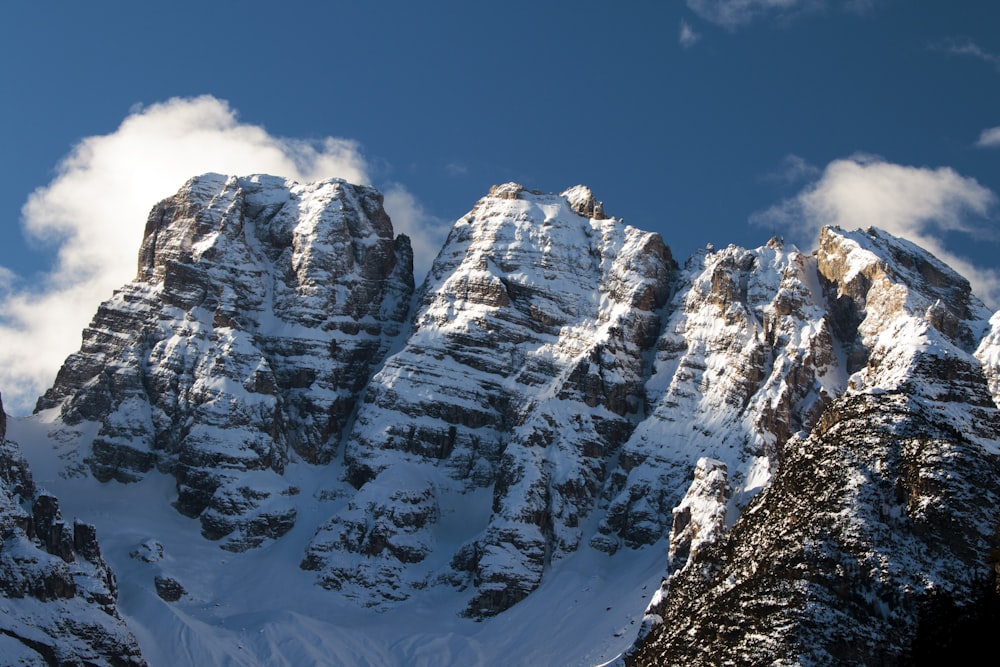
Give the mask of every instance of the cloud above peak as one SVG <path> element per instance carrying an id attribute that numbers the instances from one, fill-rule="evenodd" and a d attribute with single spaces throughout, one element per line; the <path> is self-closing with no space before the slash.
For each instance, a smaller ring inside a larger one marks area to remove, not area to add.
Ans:
<path id="1" fill-rule="evenodd" d="M 102 300 L 135 276 L 137 251 L 149 209 L 158 201 L 176 192 L 190 177 L 207 172 L 240 175 L 267 173 L 307 182 L 336 176 L 361 185 L 371 183 L 370 167 L 356 141 L 332 137 L 311 141 L 273 136 L 262 127 L 242 122 L 227 102 L 211 96 L 173 99 L 145 107 L 134 107 L 114 132 L 82 139 L 58 165 L 55 179 L 31 194 L 21 212 L 25 235 L 55 249 L 54 265 L 44 276 L 29 283 L 0 266 L 0 335 L 6 344 L 0 347 L 0 385 L 7 409 L 19 415 L 31 410 L 35 398 L 50 384 L 63 359 L 79 346 L 80 334 Z M 425 226 L 439 224 L 397 185 L 390 199 L 401 222 L 395 230 L 420 237 Z M 428 265 L 432 258 L 416 257 L 417 266 Z"/>
<path id="2" fill-rule="evenodd" d="M 945 233 L 959 233 L 976 239 L 993 240 L 982 222 L 997 205 L 997 195 L 973 178 L 965 177 L 948 167 L 933 168 L 898 165 L 874 156 L 860 154 L 831 162 L 817 179 L 806 186 L 795 196 L 750 217 L 752 223 L 786 230 L 787 234 L 806 247 L 812 247 L 822 226 L 835 225 L 847 229 L 877 227 L 921 245 L 970 279 L 976 293 L 994 307 L 1000 304 L 1000 275 L 995 270 L 978 267 L 949 251 L 942 239 Z"/>

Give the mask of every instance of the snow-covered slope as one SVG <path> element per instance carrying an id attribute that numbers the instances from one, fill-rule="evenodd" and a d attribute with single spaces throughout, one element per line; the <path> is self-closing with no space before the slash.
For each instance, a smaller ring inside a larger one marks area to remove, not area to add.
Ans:
<path id="1" fill-rule="evenodd" d="M 0 663 L 7 665 L 145 665 L 137 642 L 126 626 L 116 607 L 118 591 L 115 577 L 103 558 L 93 525 L 76 520 L 70 523 L 65 520 L 57 497 L 35 484 L 17 443 L 6 438 L 6 420 L 0 405 L 0 590 Z"/>
<path id="2" fill-rule="evenodd" d="M 733 516 L 766 484 L 779 463 L 781 448 L 792 433 L 810 426 L 829 399 L 843 389 L 844 380 L 825 307 L 825 299 L 816 278 L 816 260 L 774 240 L 752 251 L 734 247 L 697 253 L 685 266 L 669 318 L 657 343 L 652 373 L 646 384 L 649 414 L 625 445 L 607 489 L 612 502 L 593 544 L 607 550 L 651 544 L 671 528 L 673 508 L 679 503 L 688 486 L 697 461 L 704 455 L 724 464 L 731 488 L 730 511 Z"/>
<path id="3" fill-rule="evenodd" d="M 824 230 L 812 256 L 774 239 L 760 248 L 705 249 L 678 268 L 661 238 L 608 217 L 590 190 L 579 185 L 556 196 L 500 184 L 456 222 L 424 285 L 413 298 L 408 241 L 394 236 L 377 191 L 334 181 L 303 185 L 265 176 L 234 178 L 207 174 L 153 209 L 140 256 L 139 275 L 104 304 L 33 418 L 11 422 L 37 477 L 98 529 L 105 557 L 119 576 L 119 608 L 151 664 L 603 664 L 627 650 L 640 664 L 768 660 L 823 664 L 846 641 L 860 660 L 897 659 L 925 641 L 928 604 L 972 610 L 982 601 L 989 543 L 1000 522 L 995 481 L 1000 453 L 996 395 L 997 325 L 960 276 L 920 248 L 879 231 Z M 710 635 L 719 651 L 696 657 Z"/>

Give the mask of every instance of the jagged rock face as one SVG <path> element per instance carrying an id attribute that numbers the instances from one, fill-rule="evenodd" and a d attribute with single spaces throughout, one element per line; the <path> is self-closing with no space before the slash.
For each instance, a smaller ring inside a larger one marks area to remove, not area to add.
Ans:
<path id="1" fill-rule="evenodd" d="M 450 485 L 469 490 L 493 485 L 492 514 L 486 526 L 453 560 L 453 579 L 478 590 L 468 609 L 471 615 L 493 614 L 510 606 L 536 588 L 550 559 L 576 549 L 583 537 L 580 520 L 593 509 L 613 457 L 633 429 L 643 409 L 646 356 L 657 336 L 660 308 L 668 297 L 675 265 L 661 238 L 604 217 L 601 205 L 586 188 L 576 187 L 558 196 L 529 192 L 514 184 L 498 186 L 455 225 L 428 278 L 406 347 L 388 360 L 369 385 L 345 451 L 349 477 L 357 486 L 382 484 L 379 479 L 398 464 L 443 468 Z M 344 526 L 359 518 L 338 517 L 318 533 L 306 561 L 327 580 L 342 579 L 343 550 L 365 553 L 365 542 L 352 547 L 342 539 Z M 360 560 L 353 576 L 368 579 L 367 568 L 404 577 L 404 559 L 389 548 L 374 559 Z M 378 518 L 389 513 L 378 502 L 366 504 L 365 520 L 391 533 L 395 529 Z M 436 492 L 426 476 L 409 476 L 407 493 L 422 497 Z M 330 554 L 332 544 L 340 545 L 341 552 Z"/>
<path id="2" fill-rule="evenodd" d="M 0 437 L 0 589 L 3 601 L 3 613 L 0 617 L 0 655 L 13 664 L 44 664 L 145 665 L 136 641 L 125 625 L 116 607 L 117 589 L 115 577 L 102 557 L 94 526 L 77 521 L 70 525 L 64 520 L 55 497 L 35 487 L 26 463 L 15 443 Z"/>
<path id="3" fill-rule="evenodd" d="M 902 394 L 856 394 L 837 402 L 825 416 L 831 423 L 806 440 L 793 442 L 771 487 L 746 511 L 722 547 L 701 552 L 701 559 L 670 581 L 667 597 L 655 610 L 663 619 L 631 664 L 770 664 L 782 660 L 797 664 L 904 664 L 930 606 L 943 597 L 957 608 L 968 607 L 986 594 L 992 571 L 987 557 L 993 548 L 1000 494 L 998 459 L 951 427 L 926 417 L 921 406 Z"/>
<path id="4" fill-rule="evenodd" d="M 268 177 L 233 179 L 211 176 L 195 179 L 151 214 L 136 280 L 105 303 L 39 408 L 60 408 L 59 424 L 80 430 L 81 457 L 99 479 L 135 480 L 154 466 L 177 477 L 179 510 L 200 518 L 203 535 L 237 551 L 283 536 L 306 507 L 319 526 L 298 563 L 322 586 L 365 606 L 386 607 L 433 586 L 455 586 L 468 596 L 464 613 L 477 619 L 502 612 L 532 593 L 569 553 L 594 548 L 613 556 L 632 549 L 661 548 L 668 575 L 631 660 L 671 664 L 906 661 L 944 608 L 970 609 L 991 573 L 986 557 L 997 525 L 999 327 L 960 276 L 916 246 L 878 231 L 822 230 L 818 251 L 808 256 L 775 240 L 757 249 L 707 249 L 678 269 L 662 239 L 610 219 L 588 188 L 574 187 L 557 196 L 500 184 L 455 224 L 421 291 L 413 301 L 408 242 L 393 235 L 377 192 L 335 181 L 300 186 Z M 74 552 L 64 529 L 37 537 L 56 558 Z M 156 589 L 164 599 L 184 604 L 184 582 L 162 573 Z M 322 471 L 294 470 L 297 480 L 329 475 L 315 495 L 290 484 L 292 466 L 326 466 Z M 164 547 L 151 537 L 133 556 L 157 567 Z M 52 525 L 53 502 L 43 496 L 36 504 L 41 523 Z"/>
<path id="5" fill-rule="evenodd" d="M 774 241 L 753 251 L 735 247 L 700 253 L 687 263 L 659 341 L 652 373 L 646 385 L 649 414 L 626 443 L 606 491 L 611 505 L 591 545 L 609 552 L 654 543 L 668 532 L 673 521 L 673 509 L 684 495 L 697 461 L 705 455 L 726 465 L 735 514 L 766 484 L 780 461 L 781 448 L 790 435 L 813 424 L 821 409 L 843 388 L 845 378 L 837 366 L 833 335 L 815 277 L 815 259 Z"/>
<path id="6" fill-rule="evenodd" d="M 1000 404 L 1000 313 L 995 313 L 990 320 L 990 326 L 975 353 L 976 358 L 982 363 L 984 372 L 995 403 Z"/>
<path id="7" fill-rule="evenodd" d="M 972 293 L 968 281 L 932 255 L 911 243 L 876 229 L 848 232 L 833 227 L 821 230 L 817 255 L 819 277 L 827 294 L 838 336 L 849 347 L 848 370 L 854 372 L 864 365 L 875 338 L 889 323 L 902 314 L 921 315 L 963 350 L 972 352 L 983 332 L 971 329 L 989 315 L 984 306 Z"/>
<path id="8" fill-rule="evenodd" d="M 700 551 L 725 536 L 727 508 L 732 493 L 725 463 L 704 457 L 697 462 L 692 483 L 681 502 L 673 510 L 673 522 L 669 541 L 668 560 L 668 570 L 679 569 L 698 556 Z"/>
<path id="9" fill-rule="evenodd" d="M 992 558 L 1000 516 L 1000 417 L 978 360 L 971 355 L 970 332 L 982 331 L 986 313 L 964 280 L 920 250 L 874 230 L 848 233 L 825 229 L 817 260 L 836 310 L 849 298 L 857 334 L 844 341 L 854 360 L 868 360 L 851 378 L 846 392 L 826 409 L 812 433 L 789 439 L 771 486 L 747 508 L 726 538 L 703 550 L 668 581 L 666 592 L 649 611 L 656 625 L 630 657 L 629 664 L 911 664 L 930 643 L 928 633 L 949 634 L 944 625 L 966 622 L 997 590 Z M 838 330 L 844 335 L 851 330 L 841 321 Z"/>
<path id="10" fill-rule="evenodd" d="M 84 454 L 92 472 L 99 480 L 135 481 L 154 466 L 177 477 L 179 511 L 201 518 L 205 535 L 239 551 L 286 532 L 296 520 L 291 498 L 297 491 L 280 477 L 292 452 L 310 462 L 330 461 L 361 388 L 404 323 L 412 290 L 412 255 L 406 237 L 395 238 L 378 191 L 333 180 L 304 185 L 272 177 L 229 178 L 212 174 L 192 179 L 174 196 L 160 203 L 151 211 L 140 253 L 137 278 L 103 304 L 85 333 L 81 350 L 69 358 L 37 409 L 60 407 L 63 423 L 97 422 L 100 426 Z"/>

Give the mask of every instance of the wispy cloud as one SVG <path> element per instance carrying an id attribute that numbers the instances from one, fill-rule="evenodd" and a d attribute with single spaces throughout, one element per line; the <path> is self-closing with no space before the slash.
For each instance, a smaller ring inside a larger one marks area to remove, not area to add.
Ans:
<path id="1" fill-rule="evenodd" d="M 394 182 L 384 189 L 384 206 L 392 221 L 395 232 L 406 234 L 410 239 L 414 255 L 414 277 L 418 284 L 423 280 L 442 246 L 451 227 L 451 222 L 430 214 L 415 197 L 404 186 Z"/>
<path id="2" fill-rule="evenodd" d="M 1000 148 L 1000 126 L 997 127 L 989 128 L 982 131 L 976 144 L 977 147 L 984 148 Z"/>
<path id="3" fill-rule="evenodd" d="M 65 357 L 79 346 L 80 333 L 100 304 L 116 288 L 135 277 L 136 256 L 148 211 L 157 201 L 174 193 L 191 176 L 211 171 L 230 174 L 272 173 L 305 182 L 335 176 L 360 184 L 370 183 L 369 165 L 356 142 L 332 137 L 313 142 L 272 136 L 263 127 L 241 122 L 227 103 L 211 96 L 171 100 L 146 107 L 134 107 L 114 133 L 83 139 L 59 165 L 55 180 L 31 194 L 21 213 L 25 234 L 57 249 L 55 263 L 41 281 L 29 284 L 0 266 L 0 386 L 7 409 L 20 414 L 30 410 L 36 397 L 48 386 Z M 404 231 L 410 222 L 422 231 L 430 222 L 417 203 L 398 185 L 389 199 Z M 427 265 L 432 259 L 418 258 Z"/>
<path id="4" fill-rule="evenodd" d="M 816 178 L 820 173 L 820 169 L 796 154 L 789 154 L 784 157 L 778 167 L 764 175 L 764 180 L 787 185 L 791 185 Z"/>
<path id="5" fill-rule="evenodd" d="M 696 32 L 687 21 L 681 19 L 679 33 L 679 43 L 684 48 L 689 48 L 695 45 L 701 38 L 701 34 Z"/>
<path id="6" fill-rule="evenodd" d="M 468 167 L 466 164 L 459 162 L 451 162 L 445 165 L 446 172 L 451 176 L 462 176 L 468 174 Z"/>
<path id="7" fill-rule="evenodd" d="M 788 13 L 817 5 L 817 0 L 687 0 L 688 7 L 703 19 L 729 29 L 734 29 L 750 22 L 759 16 L 768 15 L 787 15 Z"/>
<path id="8" fill-rule="evenodd" d="M 802 15 L 832 8 L 857 14 L 866 14 L 875 9 L 884 0 L 686 0 L 688 7 L 703 19 L 731 30 L 744 26 L 758 19 L 767 19 L 790 20 Z"/>
<path id="9" fill-rule="evenodd" d="M 820 178 L 802 189 L 797 195 L 751 217 L 751 223 L 786 229 L 788 235 L 807 247 L 814 244 L 820 228 L 827 225 L 838 225 L 847 229 L 877 227 L 921 245 L 971 280 L 975 292 L 994 307 L 1000 304 L 1000 274 L 995 270 L 976 266 L 948 249 L 942 239 L 945 232 L 956 232 L 977 239 L 993 239 L 981 222 L 997 204 L 997 196 L 987 187 L 946 167 L 936 169 L 898 165 L 873 156 L 857 155 L 828 164 Z"/>
<path id="10" fill-rule="evenodd" d="M 985 50 L 972 40 L 967 38 L 959 39 L 952 38 L 932 47 L 938 50 L 955 55 L 972 57 L 982 61 L 990 65 L 1000 72 L 1000 54 L 996 54 Z"/>

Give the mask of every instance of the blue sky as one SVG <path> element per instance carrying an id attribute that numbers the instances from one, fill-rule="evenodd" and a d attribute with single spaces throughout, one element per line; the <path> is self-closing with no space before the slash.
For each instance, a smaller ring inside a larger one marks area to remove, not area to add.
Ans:
<path id="1" fill-rule="evenodd" d="M 209 170 L 245 173 L 288 166 L 289 177 L 348 176 L 369 181 L 392 195 L 390 212 L 402 230 L 427 238 L 423 254 L 432 254 L 444 231 L 495 183 L 514 181 L 549 192 L 587 183 L 612 215 L 661 234 L 681 261 L 706 243 L 757 246 L 777 233 L 807 249 L 820 223 L 877 224 L 933 247 L 977 274 L 976 288 L 996 307 L 1000 172 L 1000 122 L 1000 4 L 981 0 L 724 0 L 524 2 L 181 2 L 164 3 L 102 2 L 4 3 L 0 9 L 0 217 L 5 231 L 0 251 L 0 329 L 8 352 L 0 354 L 0 391 L 17 402 L 51 381 L 52 366 L 79 344 L 79 330 L 112 287 L 131 277 L 145 214 L 157 198 L 174 193 L 187 176 Z M 51 340 L 38 332 L 55 328 L 71 331 Z"/>

